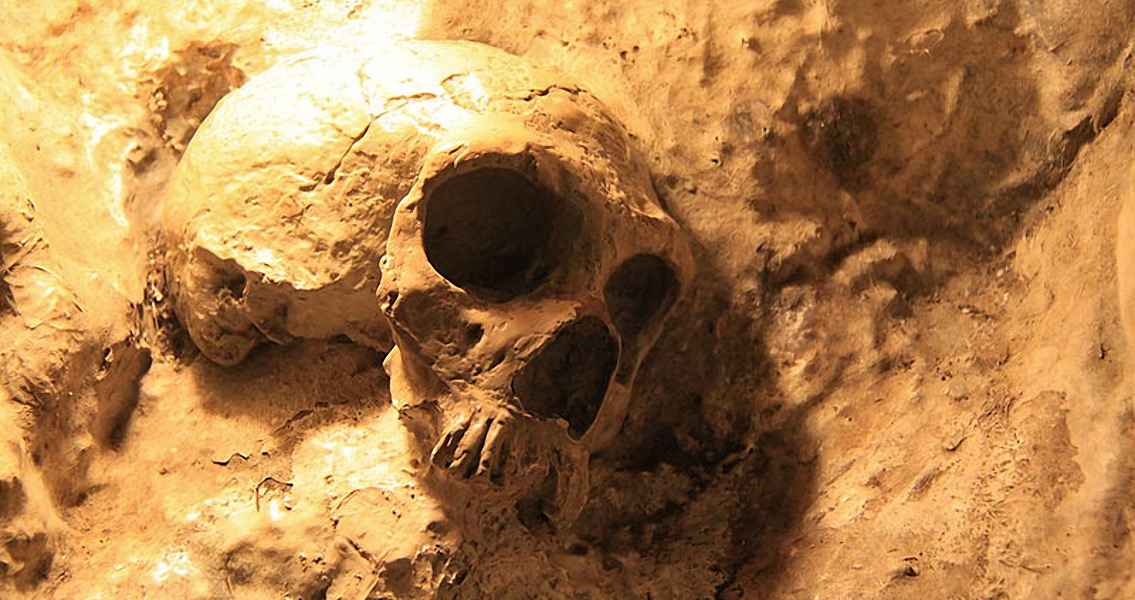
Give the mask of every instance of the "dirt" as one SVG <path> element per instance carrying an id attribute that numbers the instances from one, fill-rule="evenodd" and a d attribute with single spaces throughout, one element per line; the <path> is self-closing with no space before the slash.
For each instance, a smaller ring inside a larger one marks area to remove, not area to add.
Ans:
<path id="1" fill-rule="evenodd" d="M 1135 199 L 1130 166 L 1135 136 L 1130 70 L 1135 2 L 769 0 L 698 2 L 298 0 L 168 3 L 139 0 L 72 0 L 7 6 L 0 41 L 0 390 L 0 596 L 19 598 L 981 598 L 1133 598 L 1135 454 L 1132 372 L 1135 332 Z M 167 185 L 195 131 L 220 98 L 294 53 L 329 44 L 372 45 L 403 38 L 472 39 L 561 70 L 609 106 L 648 161 L 657 194 L 692 242 L 698 270 L 637 377 L 629 415 L 613 445 L 590 459 L 590 498 L 574 524 L 557 527 L 522 507 L 474 536 L 446 519 L 451 510 L 414 481 L 416 438 L 398 421 L 380 351 L 341 337 L 259 348 L 236 366 L 220 367 L 199 354 L 173 315 L 155 233 Z"/>

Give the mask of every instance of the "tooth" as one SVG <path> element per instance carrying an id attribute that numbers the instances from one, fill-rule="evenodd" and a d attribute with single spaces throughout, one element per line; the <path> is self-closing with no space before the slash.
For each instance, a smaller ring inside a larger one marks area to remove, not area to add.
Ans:
<path id="1" fill-rule="evenodd" d="M 478 418 L 470 428 L 466 431 L 451 467 L 453 473 L 459 477 L 468 478 L 473 474 L 480 461 L 481 453 L 491 425 L 493 421 L 491 417 L 487 419 Z"/>

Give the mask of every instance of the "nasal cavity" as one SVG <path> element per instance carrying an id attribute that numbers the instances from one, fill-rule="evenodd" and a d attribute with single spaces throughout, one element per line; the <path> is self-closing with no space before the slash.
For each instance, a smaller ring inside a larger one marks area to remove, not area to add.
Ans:
<path id="1" fill-rule="evenodd" d="M 424 245 L 426 257 L 437 273 L 458 287 L 483 294 L 494 301 L 505 301 L 531 291 L 547 279 L 551 267 L 549 247 L 560 202 L 551 192 L 537 185 L 521 173 L 503 168 L 484 168 L 449 178 L 430 192 L 425 204 Z"/>
<path id="2" fill-rule="evenodd" d="M 513 391 L 525 411 L 542 418 L 561 418 L 567 422 L 572 436 L 578 438 L 584 435 L 594 421 L 606 396 L 610 380 L 618 361 L 618 344 L 605 323 L 596 317 L 585 317 L 563 327 L 515 377 L 512 384 Z"/>
<path id="3" fill-rule="evenodd" d="M 666 312 L 677 296 L 679 285 L 675 272 L 659 257 L 647 254 L 639 254 L 627 260 L 617 267 L 605 286 L 604 293 L 613 322 L 627 344 L 631 345 L 656 316 Z"/>

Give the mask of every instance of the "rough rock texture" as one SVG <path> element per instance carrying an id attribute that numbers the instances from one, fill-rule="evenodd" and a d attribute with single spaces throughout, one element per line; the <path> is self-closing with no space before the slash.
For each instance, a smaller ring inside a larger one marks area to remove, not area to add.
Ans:
<path id="1" fill-rule="evenodd" d="M 1130 497 L 1135 485 L 1135 417 L 1131 403 L 1135 300 L 1134 114 L 1129 99 L 1134 2 L 1013 0 L 662 2 L 310 1 L 161 3 L 144 0 L 77 0 L 6 5 L 0 41 L 0 357 L 0 594 L 6 597 L 497 598 L 1122 598 L 1134 595 Z M 187 340 L 162 279 L 158 208 L 193 133 L 221 96 L 295 53 L 322 46 L 363 46 L 402 37 L 476 40 L 560 70 L 608 107 L 646 158 L 658 198 L 690 238 L 699 270 L 638 375 L 622 434 L 590 462 L 590 498 L 573 526 L 555 528 L 530 514 L 511 515 L 472 537 L 411 477 L 418 444 L 391 407 L 381 349 L 336 338 L 263 346 L 232 368 L 205 361 Z"/>

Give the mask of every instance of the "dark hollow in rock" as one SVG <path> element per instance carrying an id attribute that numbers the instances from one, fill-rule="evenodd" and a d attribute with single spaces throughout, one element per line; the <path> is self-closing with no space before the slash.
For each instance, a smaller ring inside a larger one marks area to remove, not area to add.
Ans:
<path id="1" fill-rule="evenodd" d="M 484 293 L 492 299 L 500 301 L 511 299 L 534 289 L 544 282 L 549 272 L 549 250 L 559 199 L 517 172 L 501 168 L 486 168 L 452 177 L 442 183 L 429 195 L 425 208 L 424 247 L 427 258 L 436 271 L 450 282 L 464 289 Z"/>
<path id="2" fill-rule="evenodd" d="M 878 127 L 871 107 L 865 100 L 833 97 L 806 117 L 803 132 L 806 143 L 815 160 L 835 174 L 843 186 L 856 187 L 861 183 L 863 166 L 873 157 L 878 145 Z"/>
<path id="3" fill-rule="evenodd" d="M 241 273 L 235 273 L 233 274 L 224 276 L 219 283 L 220 289 L 225 291 L 234 300 L 239 301 L 244 298 L 247 287 L 247 278 Z"/>
<path id="4" fill-rule="evenodd" d="M 663 313 L 674 302 L 680 285 L 674 272 L 659 256 L 641 254 L 628 259 L 615 270 L 606 284 L 604 292 L 613 322 L 629 348 L 633 346 L 636 339 L 656 315 Z"/>
<path id="5" fill-rule="evenodd" d="M 566 326 L 518 373 L 512 384 L 513 390 L 525 411 L 542 418 L 561 418 L 568 422 L 570 433 L 577 438 L 583 435 L 593 422 L 606 395 L 610 379 L 618 361 L 618 344 L 603 321 L 594 317 L 585 317 Z"/>
<path id="6" fill-rule="evenodd" d="M 22 481 L 18 477 L 13 476 L 9 477 L 0 478 L 0 521 L 7 521 L 14 518 L 23 510 L 27 497 L 24 490 Z"/>
<path id="7" fill-rule="evenodd" d="M 10 288 L 5 278 L 3 273 L 0 273 L 0 317 L 15 313 L 15 305 Z"/>
<path id="8" fill-rule="evenodd" d="M 32 534 L 20 532 L 13 535 L 6 535 L 0 542 L 0 580 L 6 579 L 14 583 L 18 591 L 30 591 L 46 578 L 54 558 L 45 533 L 39 532 Z"/>
<path id="9" fill-rule="evenodd" d="M 15 303 L 11 288 L 7 280 L 7 276 L 15 265 L 9 265 L 9 256 L 18 256 L 19 247 L 6 239 L 2 224 L 0 224 L 0 268 L 6 267 L 8 268 L 0 271 L 0 318 L 10 314 L 15 314 Z"/>

